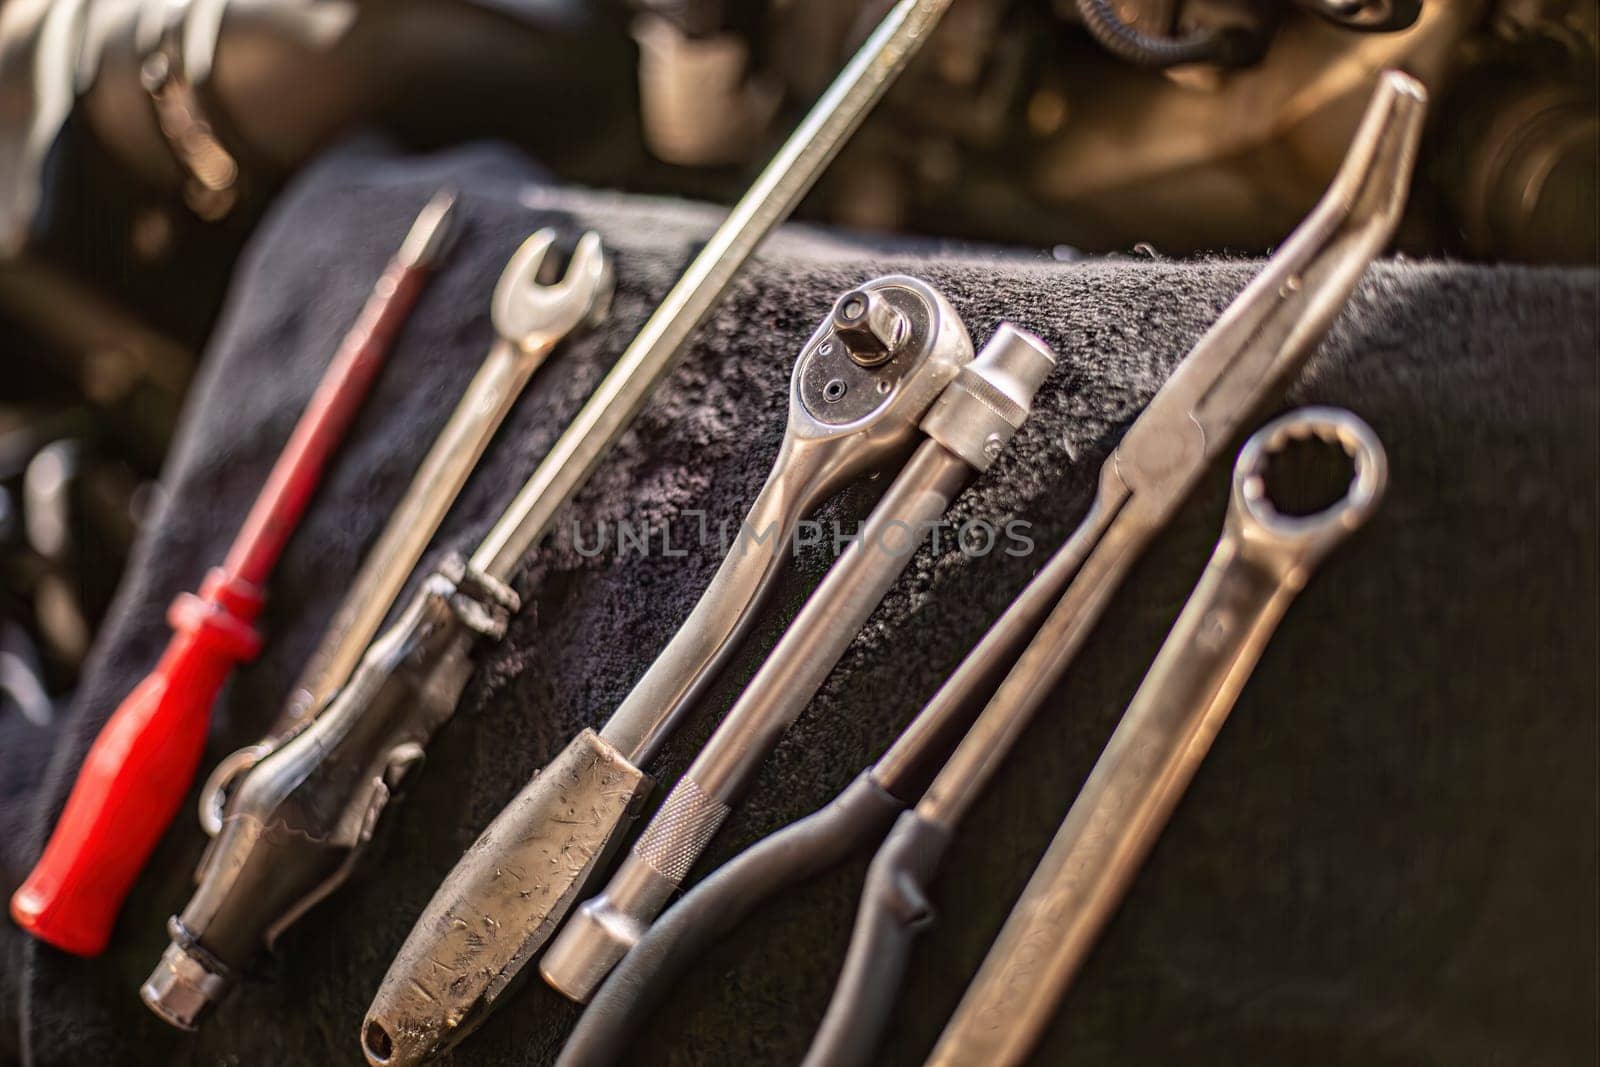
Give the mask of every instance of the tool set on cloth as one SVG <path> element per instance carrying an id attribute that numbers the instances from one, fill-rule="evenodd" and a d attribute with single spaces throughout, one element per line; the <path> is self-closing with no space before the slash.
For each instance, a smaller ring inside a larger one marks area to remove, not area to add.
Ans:
<path id="1" fill-rule="evenodd" d="M 794 351 L 782 445 L 698 602 L 618 707 L 586 708 L 602 725 L 581 731 L 481 828 L 390 961 L 352 1045 L 374 1065 L 421 1063 L 452 1049 L 533 973 L 586 1009 L 561 1058 L 574 1065 L 617 1061 L 676 978 L 766 898 L 873 850 L 842 972 L 807 1059 L 817 1065 L 870 1062 L 891 1014 L 914 934 L 936 920 L 925 887 L 971 806 L 1072 662 L 1138 556 L 1295 378 L 1395 231 L 1411 179 L 1426 97 L 1411 78 L 1383 75 L 1341 169 L 1323 199 L 1192 349 L 1105 461 L 1090 511 L 918 714 L 908 693 L 901 737 L 829 805 L 706 873 L 698 863 L 736 806 L 761 787 L 758 774 L 967 487 L 1004 455 L 1056 365 L 1055 353 L 1020 320 L 971 338 L 957 303 L 928 281 L 898 273 L 853 280 Z M 524 601 L 513 585 L 763 240 L 791 212 L 938 22 L 946 2 L 900 0 L 698 253 L 471 553 L 429 565 L 408 601 L 400 593 L 520 393 L 561 342 L 608 315 L 613 271 L 598 234 L 578 236 L 563 272 L 552 270 L 561 232 L 539 230 L 514 253 L 487 303 L 497 337 L 374 543 L 269 735 L 220 762 L 201 788 L 199 822 L 210 839 L 191 898 L 168 922 L 169 945 L 139 991 L 151 1011 L 178 1028 L 196 1029 L 259 954 L 364 866 L 398 862 L 374 837 L 402 785 L 423 770 L 428 745 L 460 703 L 480 650 L 502 639 Z M 936 1063 L 1017 1063 L 1026 1057 L 1170 815 L 1291 602 L 1327 553 L 1371 515 L 1385 488 L 1385 454 L 1374 433 L 1350 412 L 1308 407 L 1267 423 L 1239 451 L 1225 528 L 1213 558 L 934 1051 Z M 210 708 L 229 666 L 254 654 L 264 584 L 340 434 L 445 244 L 450 198 L 426 206 L 289 442 L 226 564 L 172 609 L 174 644 L 96 742 L 44 856 L 11 903 L 15 918 L 41 940 L 86 956 L 104 949 L 123 897 L 194 780 Z M 638 834 L 630 830 L 652 799 L 652 767 L 691 708 L 706 705 L 794 554 L 800 530 L 828 501 L 871 482 L 880 490 L 815 587 Z M 1308 451 L 1336 469 L 1332 492 L 1289 504 L 1283 481 Z"/>

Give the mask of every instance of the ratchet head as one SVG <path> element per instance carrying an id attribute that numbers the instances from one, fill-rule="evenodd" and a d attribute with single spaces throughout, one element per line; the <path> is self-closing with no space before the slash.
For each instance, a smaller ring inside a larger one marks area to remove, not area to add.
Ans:
<path id="1" fill-rule="evenodd" d="M 1270 562 L 1282 581 L 1299 589 L 1308 574 L 1331 549 L 1368 520 L 1380 501 L 1387 483 L 1386 453 L 1372 428 L 1347 410 L 1323 407 L 1307 407 L 1288 413 L 1254 433 L 1241 451 L 1233 475 L 1227 533 L 1247 546 L 1253 558 Z M 1290 509 L 1275 482 L 1273 469 L 1293 449 L 1307 444 L 1342 450 L 1349 478 L 1331 502 L 1319 501 L 1314 510 Z"/>
<path id="2" fill-rule="evenodd" d="M 612 273 L 599 235 L 591 230 L 580 238 L 571 256 L 564 277 L 550 285 L 538 281 L 557 236 L 553 229 L 545 228 L 530 236 L 510 259 L 497 284 L 491 302 L 492 321 L 499 336 L 524 350 L 551 343 L 583 326 L 597 324 L 608 312 L 612 286 Z"/>

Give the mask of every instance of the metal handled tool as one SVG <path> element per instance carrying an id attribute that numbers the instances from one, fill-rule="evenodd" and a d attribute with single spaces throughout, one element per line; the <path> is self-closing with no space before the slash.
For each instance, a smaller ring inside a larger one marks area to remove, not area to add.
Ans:
<path id="1" fill-rule="evenodd" d="M 701 251 L 525 486 L 503 520 L 475 553 L 470 566 L 485 573 L 515 565 L 524 550 L 545 534 L 559 509 L 584 482 L 758 244 L 791 211 L 932 32 L 951 0 L 899 0 L 827 89 Z M 484 1010 L 445 1010 L 440 1007 L 390 1012 L 381 993 L 362 1029 L 363 1050 L 371 1063 L 419 1062 L 461 1037 L 520 969 L 519 960 L 501 980 L 497 970 L 471 1002 Z M 594 732 L 585 732 L 542 772 L 540 791 L 559 791 L 549 783 L 568 782 L 581 786 L 627 784 L 606 793 L 606 808 L 595 814 L 600 821 L 618 824 L 637 801 L 643 777 L 623 772 Z M 578 887 L 545 894 L 563 911 Z M 569 871 L 558 867 L 562 882 L 575 881 L 584 871 Z M 543 930 L 533 939 L 535 948 L 549 932 Z"/>
<path id="2" fill-rule="evenodd" d="M 253 659 L 262 641 L 253 624 L 263 605 L 268 577 L 316 489 L 326 463 L 359 410 L 400 329 L 449 244 L 454 196 L 442 192 L 423 208 L 403 244 L 382 273 L 357 320 L 340 345 L 240 529 L 222 565 L 209 571 L 198 594 L 183 594 L 169 607 L 168 620 L 175 633 L 158 663 L 113 712 L 88 753 L 62 815 L 38 864 L 11 899 L 11 913 L 19 926 L 56 947 L 85 956 L 103 951 L 125 896 L 189 788 L 203 751 L 212 704 L 235 664 Z"/>
<path id="3" fill-rule="evenodd" d="M 845 292 L 802 350 L 791 377 L 788 425 L 769 476 L 752 505 L 733 546 L 687 620 L 599 732 L 599 739 L 637 768 L 651 760 L 693 700 L 734 647 L 789 551 L 798 521 L 859 476 L 900 461 L 917 436 L 918 420 L 972 355 L 971 343 L 959 318 L 944 297 L 918 279 L 889 275 Z"/>
<path id="4" fill-rule="evenodd" d="M 807 705 L 930 530 L 975 473 L 987 469 L 1026 418 L 1034 396 L 1055 362 L 1044 343 L 1007 324 L 1001 327 L 972 364 L 949 385 L 921 423 L 927 439 L 890 486 L 850 547 L 841 555 L 623 861 L 604 892 L 583 905 L 543 957 L 540 971 L 553 988 L 582 1002 L 643 933 L 681 883 L 777 741 Z"/>
<path id="5" fill-rule="evenodd" d="M 517 599 L 498 576 L 472 572 L 453 557 L 427 579 L 395 624 L 373 644 L 332 702 L 242 774 L 220 821 L 220 831 L 202 860 L 197 890 L 181 914 L 168 923 L 173 942 L 140 992 L 147 1005 L 167 1022 L 188 1029 L 227 991 L 239 967 L 348 876 L 398 780 L 421 758 L 423 746 L 450 713 L 471 669 L 467 657 L 473 633 L 499 635 Z M 502 339 L 467 394 L 474 407 L 459 407 L 413 485 L 437 493 L 409 492 L 401 511 L 431 534 L 527 375 L 561 339 L 604 313 L 611 277 L 597 235 L 580 240 L 562 283 L 543 287 L 535 278 L 554 236 L 543 230 L 523 246 L 508 265 L 494 296 L 494 315 Z M 396 565 L 428 538 L 409 531 L 381 545 L 385 567 Z M 388 571 L 374 581 L 390 584 Z"/>
<path id="6" fill-rule="evenodd" d="M 450 1037 L 449 1019 L 459 1015 L 464 1028 L 484 1013 L 558 923 L 584 882 L 625 831 L 651 783 L 642 768 L 731 647 L 787 553 L 798 521 L 848 481 L 902 458 L 918 437 L 918 423 L 973 356 L 969 338 L 954 310 L 936 290 L 913 278 L 889 275 L 844 293 L 800 351 L 791 379 L 787 429 L 773 468 L 722 565 L 684 625 L 600 731 L 584 730 L 508 804 L 443 882 L 389 968 L 367 1017 L 367 1043 L 387 1040 L 388 1062 L 405 1062 L 435 1038 Z M 455 960 L 459 973 L 443 974 L 428 961 L 443 957 Z M 475 932 L 489 922 L 502 936 L 484 939 Z M 528 885 L 514 875 L 518 872 L 540 872 Z"/>
<path id="7" fill-rule="evenodd" d="M 1368 426 L 1349 412 L 1309 407 L 1287 414 L 1253 435 L 1238 458 L 1224 531 L 1208 567 L 927 1062 L 936 1065 L 1019 1065 L 1035 1047 L 1071 980 L 1115 910 L 1196 772 L 1284 614 L 1324 556 L 1367 520 L 1378 504 L 1387 479 L 1384 449 Z M 1267 467 L 1287 444 L 1310 439 L 1345 451 L 1354 473 L 1344 497 L 1311 515 L 1283 514 L 1274 505 Z"/>
<path id="8" fill-rule="evenodd" d="M 1071 611 L 1099 610 L 1074 579 L 1100 543 L 1130 554 L 1166 522 L 1209 464 L 1256 409 L 1278 394 L 1328 329 L 1369 262 L 1386 243 L 1401 214 L 1421 126 L 1423 99 L 1420 87 L 1402 75 L 1385 75 L 1340 173 L 1318 207 L 1180 364 L 1103 468 L 1100 497 L 1076 533 L 1056 552 L 887 752 L 826 807 L 762 840 L 699 883 L 663 914 L 602 984 L 569 1040 L 561 1062 L 584 1066 L 620 1060 L 647 1012 L 711 943 L 731 930 L 762 901 L 881 842 L 901 813 L 915 803 L 1048 617 L 1059 625 L 1071 616 L 1052 611 L 1070 586 L 1077 592 Z M 851 946 L 857 967 L 877 959 L 881 996 L 869 1002 L 835 997 L 835 1030 L 813 1050 L 813 1063 L 848 1063 L 869 1060 L 904 966 L 917 911 L 891 912 L 892 905 L 914 901 L 894 894 L 897 871 L 886 859 L 877 866 L 863 910 L 897 932 L 893 939 L 871 941 L 862 933 Z M 985 746 L 1011 715 L 1025 720 L 1048 688 L 1036 651 L 1030 651 L 1036 688 L 1012 689 L 1006 703 L 993 706 Z M 1137 511 L 1144 529 L 1122 524 L 1107 533 L 1108 512 L 1126 503 L 1126 477 L 1154 499 Z M 1102 602 L 1121 576 L 1102 573 Z M 1167 463 L 1159 463 L 1161 443 L 1175 446 Z M 988 774 L 1004 753 L 996 750 Z"/>
<path id="9" fill-rule="evenodd" d="M 557 345 L 571 330 L 598 322 L 607 313 L 612 283 L 610 268 L 598 235 L 590 231 L 578 240 L 561 283 L 541 286 L 537 278 L 557 239 L 554 229 L 542 229 L 528 238 L 511 257 L 498 280 L 490 305 L 496 340 L 434 442 L 361 567 L 266 739 L 225 756 L 208 778 L 199 800 L 200 823 L 212 837 L 220 831 L 223 808 L 233 779 L 279 747 L 325 708 L 350 676 L 461 489 L 525 386 Z"/>
<path id="10" fill-rule="evenodd" d="M 930 921 L 927 887 L 961 819 L 993 776 L 1048 692 L 1057 684 L 1138 554 L 1170 518 L 1209 464 L 1229 443 L 1244 419 L 1300 367 L 1394 231 L 1404 206 L 1426 109 L 1425 89 L 1404 73 L 1383 73 L 1346 158 L 1322 200 L 1183 362 L 1104 464 L 1095 503 L 1061 553 L 1063 569 L 1072 572 L 1065 592 L 914 809 L 901 815 L 870 867 L 841 979 L 806 1061 L 816 1066 L 864 1062 L 875 1049 L 917 931 Z"/>

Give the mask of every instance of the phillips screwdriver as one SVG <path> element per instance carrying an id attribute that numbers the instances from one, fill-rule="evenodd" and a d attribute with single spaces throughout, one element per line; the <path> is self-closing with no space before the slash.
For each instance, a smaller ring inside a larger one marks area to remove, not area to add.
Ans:
<path id="1" fill-rule="evenodd" d="M 137 685 L 107 721 L 89 751 L 60 818 L 38 864 L 10 901 L 16 923 L 34 936 L 68 952 L 91 957 L 103 951 L 125 895 L 186 793 L 202 753 L 214 700 L 234 665 L 254 658 L 262 642 L 253 624 L 263 606 L 268 576 L 311 499 L 327 461 L 351 423 L 430 274 L 449 247 L 454 194 L 440 192 L 422 209 L 403 243 L 378 280 L 356 322 L 342 342 L 248 514 L 222 565 L 209 570 L 197 594 L 181 594 L 166 614 L 175 633 L 154 670 Z"/>

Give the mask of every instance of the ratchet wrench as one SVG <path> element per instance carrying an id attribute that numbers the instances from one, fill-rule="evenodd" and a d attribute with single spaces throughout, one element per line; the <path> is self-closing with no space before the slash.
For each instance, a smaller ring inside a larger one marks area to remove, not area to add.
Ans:
<path id="1" fill-rule="evenodd" d="M 470 562 L 479 573 L 507 572 L 549 529 L 559 509 L 578 490 L 644 402 L 759 243 L 791 211 L 933 31 L 951 0 L 899 0 L 840 72 L 685 271 L 527 483 Z M 362 1028 L 363 1051 L 372 1063 L 418 1062 L 459 1039 L 485 1011 L 419 1004 L 393 1012 L 381 992 Z M 606 803 L 594 816 L 598 825 L 616 825 L 637 802 L 642 777 L 623 772 L 607 753 L 583 735 L 541 774 L 547 782 L 571 782 L 576 788 L 601 788 Z M 485 1009 L 522 965 L 518 960 L 506 971 L 494 971 L 472 1005 Z M 563 909 L 577 890 L 558 885 L 543 894 Z M 561 882 L 575 879 L 584 872 L 563 873 L 570 856 L 556 868 Z M 529 934 L 536 948 L 549 931 Z"/>
<path id="2" fill-rule="evenodd" d="M 918 545 L 974 474 L 986 470 L 1026 419 L 1037 391 L 1054 365 L 1054 356 L 1040 340 L 1004 323 L 976 359 L 949 385 L 921 423 L 926 439 L 891 485 L 850 547 L 840 556 L 623 861 L 605 891 L 583 905 L 543 957 L 541 973 L 552 986 L 575 1001 L 585 1001 L 618 960 L 634 945 L 682 882 L 778 740 L 801 713 L 904 568 Z"/>
<path id="3" fill-rule="evenodd" d="M 1252 412 L 1279 394 L 1332 324 L 1372 258 L 1383 249 L 1399 220 L 1410 180 L 1425 104 L 1422 86 L 1402 74 L 1385 74 L 1334 183 L 1310 215 L 1189 353 L 1126 434 L 1104 466 L 1097 500 L 1075 534 L 1056 552 L 885 754 L 823 809 L 767 837 L 700 882 L 658 920 L 603 983 L 570 1038 L 561 1062 L 578 1066 L 620 1060 L 646 1014 L 698 955 L 769 897 L 882 841 L 899 816 L 917 801 L 982 710 L 989 725 L 971 756 L 993 755 L 979 765 L 972 792 L 982 788 L 1024 721 L 1067 664 L 1046 662 L 1029 642 L 1048 618 L 1056 628 L 1075 617 L 1090 626 L 1136 552 L 1158 531 Z M 812 1053 L 813 1064 L 862 1062 L 870 1057 L 902 972 L 917 912 L 892 910 L 911 899 L 894 895 L 901 873 L 885 858 L 873 871 L 847 968 L 879 963 L 872 979 L 881 991 L 874 1003 L 835 996 L 833 1029 Z M 1085 560 L 1110 551 L 1124 557 L 1116 569 L 1086 568 Z M 1015 681 L 1007 679 L 1027 646 L 1033 659 Z M 1135 491 L 1144 498 L 1137 510 L 1126 507 Z M 1011 687 L 1002 704 L 996 693 L 1003 680 Z M 915 895 L 919 884 L 913 876 L 902 883 Z M 890 933 L 872 936 L 881 923 Z"/>
<path id="4" fill-rule="evenodd" d="M 442 883 L 389 968 L 367 1017 L 368 1044 L 387 1034 L 391 1062 L 453 1013 L 468 1022 L 486 1012 L 564 915 L 583 883 L 625 831 L 651 783 L 642 769 L 708 678 L 712 677 L 786 558 L 798 521 L 851 480 L 901 459 L 916 441 L 920 421 L 972 359 L 971 343 L 958 316 L 942 295 L 917 279 L 889 275 L 844 293 L 801 349 L 792 372 L 787 430 L 772 469 L 723 564 L 680 630 L 600 731 L 585 729 L 504 808 Z M 485 939 L 476 932 L 490 924 L 501 936 Z M 447 974 L 432 964 L 437 958 L 454 961 Z"/>
<path id="5" fill-rule="evenodd" d="M 181 594 L 167 610 L 174 635 L 158 663 L 109 717 L 85 759 L 70 796 L 40 860 L 10 902 L 17 925 L 62 950 L 94 956 L 104 949 L 126 894 L 178 808 L 200 762 L 216 696 L 236 663 L 254 659 L 262 641 L 253 624 L 263 606 L 268 578 L 316 490 L 325 465 L 360 408 L 399 331 L 451 243 L 454 194 L 440 192 L 422 209 L 334 356 L 245 519 L 221 566 L 210 569 L 197 594 Z"/>
<path id="6" fill-rule="evenodd" d="M 1037 1043 L 1074 975 L 1127 890 L 1189 784 L 1285 613 L 1323 557 L 1371 517 L 1386 485 L 1386 459 L 1380 443 L 1367 424 L 1342 409 L 1308 408 L 1288 413 L 1250 438 L 1236 464 L 1224 531 L 1207 568 L 930 1057 L 929 1065 L 1019 1064 Z M 1287 444 L 1311 440 L 1344 450 L 1354 475 L 1342 498 L 1312 515 L 1281 514 L 1272 497 L 1267 468 Z"/>
<path id="7" fill-rule="evenodd" d="M 349 875 L 400 777 L 422 756 L 422 746 L 449 714 L 470 670 L 468 633 L 498 634 L 517 600 L 497 577 L 470 570 L 453 556 L 427 578 L 395 624 L 368 651 L 330 703 L 250 762 L 228 800 L 217 834 L 201 861 L 195 894 L 168 926 L 172 942 L 140 992 L 147 1006 L 170 1024 L 192 1030 L 210 1005 L 226 993 L 238 969 Z M 555 238 L 552 231 L 539 231 L 512 257 L 493 296 L 493 316 L 501 338 L 425 462 L 374 556 L 379 562 L 366 571 L 385 602 L 401 584 L 415 554 L 419 554 L 528 376 L 561 339 L 605 314 L 611 275 L 597 234 L 580 239 L 562 282 L 548 286 L 537 283 L 537 273 Z M 382 621 L 365 602 L 352 615 Z"/>

